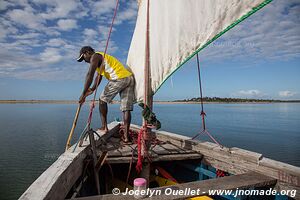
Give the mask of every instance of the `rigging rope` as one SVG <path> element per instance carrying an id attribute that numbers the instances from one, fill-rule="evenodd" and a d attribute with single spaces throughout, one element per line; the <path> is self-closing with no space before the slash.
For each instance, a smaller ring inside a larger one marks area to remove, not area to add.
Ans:
<path id="1" fill-rule="evenodd" d="M 90 126 L 92 119 L 93 110 L 95 106 L 95 101 L 98 87 L 100 79 L 100 74 L 98 74 L 96 80 L 96 88 L 94 94 L 93 100 L 91 102 L 90 106 L 90 110 L 86 126 L 85 127 L 80 135 L 79 139 L 77 141 L 73 150 L 73 153 L 79 143 L 79 147 L 80 146 L 87 132 L 87 131 L 91 129 Z M 102 63 L 103 63 L 105 58 L 108 47 L 114 21 L 116 16 L 117 10 L 119 4 L 119 0 L 116 0 L 116 7 L 115 5 L 114 13 L 110 27 L 109 33 L 108 36 L 106 43 L 103 59 Z M 68 139 L 67 145 L 71 145 L 69 144 L 71 137 L 71 132 L 69 136 L 70 139 Z M 81 106 L 80 104 L 79 108 L 79 110 Z M 80 144 L 79 142 L 80 140 Z"/>
<path id="2" fill-rule="evenodd" d="M 100 79 L 100 74 L 97 75 L 96 88 L 94 94 L 94 96 L 90 106 L 90 111 L 87 123 L 88 125 L 88 129 L 90 129 L 90 126 L 92 118 L 93 110 L 95 106 L 95 102 L 98 86 Z M 116 15 L 118 6 L 119 4 L 119 0 L 117 0 L 116 3 L 115 10 L 114 8 L 114 13 L 110 27 L 110 28 L 108 36 L 106 43 L 106 45 L 104 53 L 103 60 L 102 62 L 104 62 L 104 61 L 106 54 L 110 38 L 112 30 L 112 29 Z"/>
<path id="3" fill-rule="evenodd" d="M 202 124 L 203 130 L 194 136 L 192 139 L 193 140 L 199 136 L 200 134 L 205 133 L 214 141 L 217 145 L 222 146 L 206 129 L 205 119 L 206 115 L 206 113 L 204 111 L 203 99 L 202 90 L 202 85 L 201 78 L 200 65 L 198 53 L 196 54 L 197 62 L 198 75 L 199 85 L 199 90 L 200 96 L 201 108 Z"/>
<path id="4" fill-rule="evenodd" d="M 204 111 L 203 102 L 202 87 L 201 79 L 200 66 L 199 57 L 197 52 L 197 62 L 198 76 L 199 84 L 199 88 L 201 103 L 201 111 L 202 121 L 203 129 L 206 130 L 205 119 L 206 113 Z"/>

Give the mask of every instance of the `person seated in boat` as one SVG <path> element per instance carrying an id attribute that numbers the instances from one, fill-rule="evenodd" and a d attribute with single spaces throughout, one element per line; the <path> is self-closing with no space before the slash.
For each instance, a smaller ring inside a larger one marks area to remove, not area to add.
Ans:
<path id="1" fill-rule="evenodd" d="M 127 143 L 129 142 L 129 131 L 131 120 L 131 112 L 133 109 L 133 104 L 135 101 L 135 97 L 134 92 L 135 82 L 133 74 L 129 70 L 125 68 L 121 62 L 111 55 L 105 54 L 105 56 L 103 52 L 96 52 L 91 46 L 85 46 L 81 48 L 79 57 L 77 59 L 78 63 L 84 61 L 90 64 L 89 69 L 87 73 L 83 91 L 81 96 L 79 99 L 79 103 L 81 104 L 85 102 L 86 97 L 93 93 L 98 86 L 101 82 L 103 75 L 108 81 L 108 82 L 100 96 L 99 103 L 99 107 L 100 115 L 102 123 L 101 131 L 108 132 L 107 120 L 107 116 L 108 108 L 107 103 L 110 103 L 119 92 L 120 97 L 120 101 L 121 105 L 120 108 L 123 113 L 124 129 L 124 142 Z M 98 74 L 95 79 L 92 87 L 90 87 L 93 81 L 93 78 L 96 70 Z"/>

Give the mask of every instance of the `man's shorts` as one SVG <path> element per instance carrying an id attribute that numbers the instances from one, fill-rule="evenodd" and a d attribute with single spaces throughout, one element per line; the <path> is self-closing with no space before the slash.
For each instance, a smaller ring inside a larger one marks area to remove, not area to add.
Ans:
<path id="1" fill-rule="evenodd" d="M 109 104 L 118 93 L 120 94 L 121 105 L 120 108 L 121 111 L 132 111 L 133 109 L 133 104 L 135 101 L 135 93 L 134 89 L 135 85 L 135 81 L 133 76 L 131 76 L 121 79 L 114 80 L 110 80 L 105 87 L 99 99 Z"/>

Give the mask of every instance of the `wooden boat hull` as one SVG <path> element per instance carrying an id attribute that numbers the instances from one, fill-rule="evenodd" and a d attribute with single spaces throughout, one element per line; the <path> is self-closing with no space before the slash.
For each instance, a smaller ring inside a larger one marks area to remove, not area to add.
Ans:
<path id="1" fill-rule="evenodd" d="M 158 140 L 165 144 L 155 145 L 151 148 L 151 167 L 162 166 L 180 179 L 184 179 L 186 183 L 180 182 L 179 188 L 189 187 L 196 188 L 200 186 L 206 190 L 213 189 L 227 189 L 257 187 L 270 186 L 278 191 L 287 190 L 295 190 L 298 194 L 299 186 L 300 168 L 287 164 L 266 158 L 261 154 L 234 147 L 233 148 L 221 147 L 215 144 L 208 142 L 195 141 L 188 137 L 163 131 L 154 131 Z M 24 193 L 19 199 L 23 200 L 46 199 L 64 199 L 73 197 L 87 199 L 94 199 L 100 196 L 90 197 L 83 197 L 84 189 L 83 182 L 88 179 L 83 175 L 86 168 L 86 162 L 91 156 L 91 146 L 87 140 L 73 152 L 75 146 L 73 146 L 59 157 Z M 104 164 L 100 172 L 100 185 L 102 186 L 101 178 L 107 176 L 109 170 L 122 169 L 122 176 L 126 177 L 129 165 L 133 165 L 136 161 L 134 152 L 136 147 L 132 145 L 121 146 L 118 138 L 111 137 L 119 133 L 120 126 L 116 121 L 109 125 L 110 132 L 96 139 L 97 152 L 95 154 L 99 157 L 103 156 L 103 152 L 108 152 L 105 162 L 110 164 Z M 216 179 L 216 168 L 232 175 L 232 176 Z M 112 189 L 107 187 L 104 192 L 105 199 L 118 199 L 118 197 L 109 194 Z M 119 185 L 124 184 L 124 179 L 117 177 L 114 181 L 119 181 Z M 134 167 L 132 167 L 132 172 L 130 181 L 138 174 L 134 174 Z M 132 124 L 132 129 L 137 130 L 141 127 Z M 171 170 L 170 163 L 179 169 Z M 169 196 L 167 199 L 175 199 L 180 198 L 174 194 L 174 198 Z M 296 194 L 293 198 L 298 199 L 300 195 Z M 95 188 L 90 195 L 95 195 Z M 110 187 L 115 184 L 112 180 Z M 188 176 L 192 172 L 195 176 Z M 194 197 L 192 196 L 186 196 L 183 198 Z M 237 184 L 229 184 L 233 181 Z M 180 172 L 183 177 L 185 178 L 180 178 Z M 77 189 L 81 189 L 81 192 L 75 190 Z M 107 181 L 113 178 L 106 178 Z M 164 197 L 154 197 L 160 199 Z M 158 188 L 163 185 L 157 185 Z M 186 168 L 186 172 L 182 171 Z M 101 193 L 103 194 L 103 186 Z"/>

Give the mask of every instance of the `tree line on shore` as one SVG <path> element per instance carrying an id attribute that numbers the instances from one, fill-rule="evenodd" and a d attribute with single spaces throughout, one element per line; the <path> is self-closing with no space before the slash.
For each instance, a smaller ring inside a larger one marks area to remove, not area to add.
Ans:
<path id="1" fill-rule="evenodd" d="M 258 102 L 265 102 L 267 103 L 272 102 L 276 103 L 277 102 L 300 102 L 300 100 L 279 100 L 269 99 L 265 99 L 241 98 L 230 98 L 212 97 L 203 97 L 203 101 L 206 102 L 241 102 L 245 103 Z M 195 98 L 179 100 L 174 100 L 177 102 L 201 102 L 201 98 L 199 97 L 195 97 Z"/>

